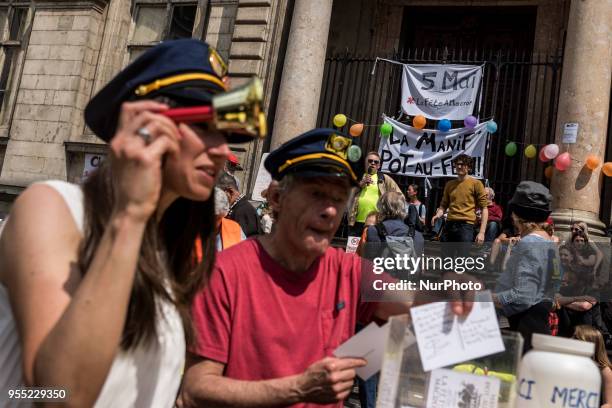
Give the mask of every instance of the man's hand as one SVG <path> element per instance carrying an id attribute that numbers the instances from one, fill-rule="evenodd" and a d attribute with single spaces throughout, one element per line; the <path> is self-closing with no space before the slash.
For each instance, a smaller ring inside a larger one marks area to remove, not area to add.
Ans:
<path id="1" fill-rule="evenodd" d="M 372 181 L 371 176 L 367 173 L 366 172 L 359 183 L 359 187 L 362 188 L 363 188 L 372 183 Z"/>
<path id="2" fill-rule="evenodd" d="M 297 382 L 297 386 L 301 401 L 322 404 L 330 404 L 339 402 L 347 398 L 351 391 L 356 373 L 354 368 L 366 366 L 367 362 L 363 359 L 349 358 L 340 358 L 326 357 L 314 363 L 307 368 L 305 372 L 298 377 Z"/>
<path id="3" fill-rule="evenodd" d="M 485 235 L 484 232 L 479 232 L 476 237 L 475 239 L 475 243 L 480 244 L 482 244 L 483 243 L 485 239 Z"/>
<path id="4" fill-rule="evenodd" d="M 440 208 L 439 207 L 436 211 L 435 215 L 432 217 L 431 221 L 431 225 L 432 227 L 436 225 L 435 224 L 436 220 L 443 216 L 444 212 L 444 210 Z"/>
<path id="5" fill-rule="evenodd" d="M 431 220 L 431 225 L 432 227 L 435 226 L 436 221 L 438 218 L 438 216 L 436 215 L 434 215 Z"/>
<path id="6" fill-rule="evenodd" d="M 514 236 L 516 237 L 512 237 L 508 238 L 508 242 L 512 245 L 516 245 L 520 240 L 520 236 Z"/>
<path id="7" fill-rule="evenodd" d="M 446 291 L 436 291 L 432 290 L 424 291 L 418 291 L 414 304 L 418 305 L 441 301 L 446 301 L 450 302 L 453 313 L 460 316 L 467 316 L 472 310 L 476 291 L 474 290 L 456 291 L 451 289 Z M 466 273 L 461 274 L 453 272 L 443 273 L 442 280 L 453 280 L 459 283 L 472 283 L 472 288 L 477 283 L 481 283 L 478 279 Z"/>

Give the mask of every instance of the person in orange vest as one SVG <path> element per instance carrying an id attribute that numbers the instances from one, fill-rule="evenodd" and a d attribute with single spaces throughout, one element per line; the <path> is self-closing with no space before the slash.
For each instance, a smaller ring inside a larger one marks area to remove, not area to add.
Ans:
<path id="1" fill-rule="evenodd" d="M 238 222 L 225 218 L 229 210 L 229 201 L 224 191 L 217 187 L 215 187 L 215 211 L 217 223 L 216 249 L 219 251 L 226 249 L 233 245 L 247 238 Z"/>
<path id="2" fill-rule="evenodd" d="M 225 217 L 229 208 L 229 202 L 225 193 L 225 192 L 217 187 L 214 187 L 216 225 L 216 250 L 221 251 L 247 238 L 246 237 L 239 224 L 236 222 Z M 198 236 L 195 246 L 195 256 L 198 262 L 201 262 L 203 255 L 202 246 L 200 238 Z"/>

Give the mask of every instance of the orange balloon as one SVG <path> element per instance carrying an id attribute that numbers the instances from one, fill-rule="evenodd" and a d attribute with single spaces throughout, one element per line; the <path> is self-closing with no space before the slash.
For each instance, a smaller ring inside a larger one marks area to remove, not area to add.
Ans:
<path id="1" fill-rule="evenodd" d="M 604 164 L 602 170 L 605 175 L 609 177 L 612 177 L 612 162 L 607 162 L 605 163 Z"/>
<path id="2" fill-rule="evenodd" d="M 422 129 L 425 127 L 426 123 L 426 118 L 422 115 L 416 115 L 413 119 L 413 127 L 414 127 L 418 129 Z"/>
<path id="3" fill-rule="evenodd" d="M 353 125 L 352 125 L 349 130 L 350 135 L 354 137 L 360 136 L 362 134 L 364 125 L 360 123 L 358 123 Z"/>
<path id="4" fill-rule="evenodd" d="M 601 161 L 598 156 L 597 156 L 593 154 L 589 154 L 586 158 L 585 163 L 587 168 L 591 170 L 595 170 L 599 165 Z"/>
<path id="5" fill-rule="evenodd" d="M 547 166 L 544 173 L 546 178 L 549 179 L 551 179 L 553 174 L 553 166 Z"/>

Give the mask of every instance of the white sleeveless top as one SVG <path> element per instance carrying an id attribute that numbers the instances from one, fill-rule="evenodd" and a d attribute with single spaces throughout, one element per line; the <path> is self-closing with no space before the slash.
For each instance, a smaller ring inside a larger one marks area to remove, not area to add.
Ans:
<path id="1" fill-rule="evenodd" d="M 167 302 L 158 301 L 159 311 L 157 325 L 157 339 L 147 346 L 140 346 L 127 352 L 119 350 L 94 407 L 173 407 L 178 391 L 184 366 L 186 349 L 182 322 L 179 314 L 175 307 Z M 5 390 L 23 385 L 22 374 L 21 347 L 6 289 L 0 282 L 0 407 L 11 406 L 30 406 L 22 402 L 8 401 Z M 43 183 L 55 189 L 64 199 L 69 208 L 78 229 L 83 232 L 84 218 L 83 195 L 79 186 L 61 181 L 45 181 Z"/>

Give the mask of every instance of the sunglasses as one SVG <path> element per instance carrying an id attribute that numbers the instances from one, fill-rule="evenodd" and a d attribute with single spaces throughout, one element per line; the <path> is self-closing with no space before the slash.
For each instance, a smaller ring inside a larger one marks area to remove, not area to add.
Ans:
<path id="1" fill-rule="evenodd" d="M 576 232 L 580 231 L 581 232 L 583 231 L 582 228 L 577 227 L 573 227 L 572 229 L 571 227 L 571 232 Z"/>
<path id="2" fill-rule="evenodd" d="M 374 160 L 368 159 L 368 163 L 371 164 L 378 164 L 381 162 L 378 160 Z"/>

